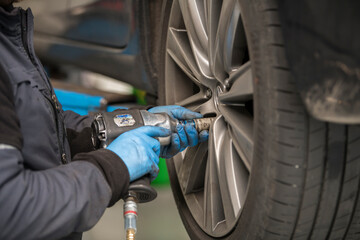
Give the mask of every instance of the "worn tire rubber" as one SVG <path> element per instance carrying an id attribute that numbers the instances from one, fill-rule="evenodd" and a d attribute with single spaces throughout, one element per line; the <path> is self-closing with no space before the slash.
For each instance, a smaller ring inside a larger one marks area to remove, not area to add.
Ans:
<path id="1" fill-rule="evenodd" d="M 360 127 L 354 125 L 348 126 L 317 121 L 307 114 L 286 60 L 286 50 L 283 40 L 281 24 L 278 14 L 278 0 L 239 0 L 244 21 L 252 66 L 254 86 L 255 141 L 254 156 L 247 197 L 239 220 L 233 231 L 222 239 L 360 239 L 360 201 L 359 197 L 360 181 Z M 197 224 L 187 206 L 179 186 L 173 162 L 170 158 L 167 162 L 173 194 L 181 217 L 191 239 L 211 239 Z M 160 94 L 167 90 L 163 88 L 165 67 L 162 62 L 160 72 Z M 163 7 L 164 22 L 169 15 L 170 7 Z M 166 38 L 167 28 L 165 23 L 161 42 Z M 165 49 L 162 49 L 162 59 L 165 59 Z"/>

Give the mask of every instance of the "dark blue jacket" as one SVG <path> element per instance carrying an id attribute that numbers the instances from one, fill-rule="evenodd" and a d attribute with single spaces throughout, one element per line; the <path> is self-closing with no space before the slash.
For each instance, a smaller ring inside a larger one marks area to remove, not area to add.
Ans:
<path id="1" fill-rule="evenodd" d="M 45 72 L 34 52 L 33 45 L 33 17 L 31 11 L 10 7 L 6 10 L 0 6 L 0 166 L 0 239 L 64 239 L 80 239 L 82 234 L 77 234 L 89 229 L 99 220 L 107 206 L 114 204 L 127 190 L 129 182 L 129 177 L 126 166 L 115 154 L 107 150 L 90 151 L 89 147 L 86 153 L 76 153 L 74 149 L 85 149 L 71 145 L 84 141 L 74 141 L 78 135 L 88 135 L 86 129 L 89 125 L 89 119 L 68 111 L 64 112 L 58 102 L 52 87 Z M 71 131 L 72 139 L 67 136 L 66 131 Z"/>

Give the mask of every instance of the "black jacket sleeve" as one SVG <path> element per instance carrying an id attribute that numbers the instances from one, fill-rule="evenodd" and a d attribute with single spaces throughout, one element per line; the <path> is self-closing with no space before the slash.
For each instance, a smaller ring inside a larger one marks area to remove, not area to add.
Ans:
<path id="1" fill-rule="evenodd" d="M 113 205 L 125 195 L 128 189 L 129 185 L 130 178 L 128 170 L 125 164 L 116 154 L 109 150 L 105 149 L 101 149 L 88 153 L 80 153 L 76 155 L 73 159 L 73 161 L 84 161 L 89 162 L 95 165 L 101 172 L 105 178 L 110 187 L 112 191 L 112 196 L 109 205 L 110 208 Z"/>
<path id="2" fill-rule="evenodd" d="M 18 149 L 22 148 L 23 141 L 22 136 L 20 131 L 20 127 L 19 120 L 15 111 L 14 101 L 11 89 L 12 89 L 10 84 L 8 80 L 0 73 L 0 131 L 0 143 L 10 145 L 15 147 Z"/>
<path id="3" fill-rule="evenodd" d="M 90 127 L 86 127 L 79 132 L 78 132 L 73 129 L 68 128 L 66 129 L 67 133 L 67 138 L 69 142 L 71 154 L 72 159 L 76 154 L 80 153 L 84 153 L 94 151 L 95 149 L 91 140 L 92 130 Z"/>
<path id="4" fill-rule="evenodd" d="M 89 127 L 90 127 L 91 124 L 93 119 L 90 116 L 86 115 L 83 116 L 76 113 L 70 110 L 66 110 L 68 111 L 63 111 L 64 119 L 66 128 L 72 129 L 78 132 L 81 132 L 84 128 Z"/>
<path id="5" fill-rule="evenodd" d="M 73 232 L 82 232 L 91 228 L 99 220 L 107 206 L 114 204 L 127 190 L 129 183 L 129 176 L 126 166 L 117 155 L 108 150 L 102 150 L 79 154 L 73 158 L 78 161 L 41 171 L 33 171 L 25 167 L 22 151 L 22 139 L 21 128 L 16 112 L 10 83 L 5 78 L 1 78 L 0 70 L 0 216 L 0 239 L 58 239 L 68 235 Z"/>

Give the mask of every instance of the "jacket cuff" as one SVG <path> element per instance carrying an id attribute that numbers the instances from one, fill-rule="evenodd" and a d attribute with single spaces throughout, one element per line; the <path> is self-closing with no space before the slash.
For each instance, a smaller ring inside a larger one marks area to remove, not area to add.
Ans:
<path id="1" fill-rule="evenodd" d="M 125 164 L 120 157 L 111 151 L 106 149 L 101 149 L 88 153 L 80 153 L 75 155 L 72 161 L 86 161 L 91 163 L 95 165 L 101 172 L 105 178 L 110 187 L 112 191 L 112 196 L 108 206 L 109 207 L 113 206 L 117 201 L 124 197 L 128 190 L 129 186 L 130 178 L 128 170 Z"/>

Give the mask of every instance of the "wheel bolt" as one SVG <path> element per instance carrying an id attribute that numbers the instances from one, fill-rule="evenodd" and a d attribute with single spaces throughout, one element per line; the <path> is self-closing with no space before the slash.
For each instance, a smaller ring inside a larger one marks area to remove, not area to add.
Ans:
<path id="1" fill-rule="evenodd" d="M 212 97 L 212 93 L 211 89 L 207 89 L 206 92 L 206 94 L 205 94 L 208 99 L 210 99 Z"/>
<path id="2" fill-rule="evenodd" d="M 224 81 L 224 83 L 226 90 L 229 90 L 230 88 L 230 84 L 228 79 Z"/>

